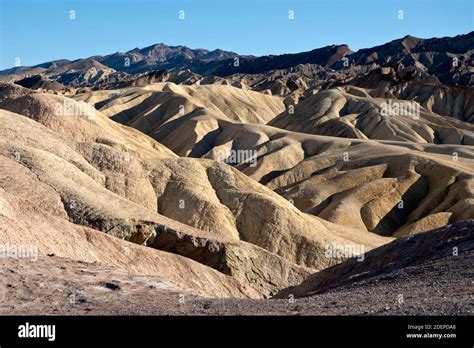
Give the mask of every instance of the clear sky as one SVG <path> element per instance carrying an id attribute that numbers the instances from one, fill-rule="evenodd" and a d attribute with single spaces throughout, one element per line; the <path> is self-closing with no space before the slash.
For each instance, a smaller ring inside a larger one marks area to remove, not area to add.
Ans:
<path id="1" fill-rule="evenodd" d="M 60 58 L 75 59 L 98 54 L 102 55 L 142 47 L 161 42 L 170 45 L 184 45 L 192 48 L 221 49 L 234 51 L 241 54 L 259 55 L 288 53 L 305 51 L 331 44 L 347 43 L 352 50 L 377 45 L 409 34 L 424 38 L 450 36 L 474 31 L 474 0 L 241 0 L 237 1 L 225 0 L 1 0 L 0 35 L 0 70 L 14 66 L 16 57 L 21 58 L 21 65 L 33 65 Z M 179 10 L 184 10 L 184 21 L 179 18 Z M 289 10 L 294 10 L 294 20 L 289 19 Z M 70 19 L 71 11 L 75 11 L 75 19 Z M 403 19 L 399 19 L 399 9 L 403 11 Z"/>

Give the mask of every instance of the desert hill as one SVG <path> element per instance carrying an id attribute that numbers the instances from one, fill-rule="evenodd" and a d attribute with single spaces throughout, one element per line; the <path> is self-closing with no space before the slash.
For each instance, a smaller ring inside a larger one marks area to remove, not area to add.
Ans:
<path id="1" fill-rule="evenodd" d="M 207 110 L 197 107 L 188 114 L 176 115 L 172 123 L 167 124 L 157 119 L 156 124 L 146 112 L 135 113 L 135 120 L 123 122 L 149 134 L 180 156 L 199 157 L 223 161 L 237 151 L 254 154 L 246 163 L 233 163 L 236 168 L 290 201 L 300 210 L 338 224 L 386 235 L 415 233 L 442 226 L 448 223 L 473 217 L 472 204 L 474 198 L 472 189 L 474 148 L 467 145 L 472 137 L 472 127 L 456 117 L 442 116 L 421 107 L 420 119 L 406 116 L 380 115 L 381 104 L 400 100 L 392 98 L 371 97 L 371 91 L 356 87 L 347 86 L 327 90 L 306 98 L 294 108 L 294 115 L 286 111 L 272 119 L 269 124 L 289 129 L 293 132 L 256 124 L 243 124 L 215 114 L 215 109 Z M 103 96 L 117 93 L 100 91 L 79 95 L 78 99 L 89 101 L 114 120 L 121 121 L 131 107 L 122 101 L 118 109 L 115 102 L 102 102 Z M 244 92 L 234 87 L 215 85 L 213 91 L 234 90 L 233 94 L 219 94 L 223 105 L 231 106 L 234 113 L 240 112 L 241 100 L 235 100 L 231 95 Z M 190 96 L 198 93 L 209 86 L 172 86 L 169 82 L 166 86 L 171 100 L 182 100 L 184 88 Z M 137 95 L 137 89 L 124 89 L 121 93 L 130 97 Z M 294 132 L 311 133 L 312 128 L 317 132 L 329 133 L 322 136 Z M 358 117 L 354 112 L 358 112 L 362 120 L 346 121 L 345 118 Z M 359 127 L 378 141 L 373 141 L 354 126 Z M 262 102 L 277 97 L 264 96 Z M 312 110 L 318 114 L 307 114 Z M 443 133 L 447 137 L 441 142 Z M 385 120 L 376 123 L 377 118 Z M 339 116 L 343 112 L 349 116 Z M 352 133 L 346 133 L 353 127 Z"/>
<path id="2" fill-rule="evenodd" d="M 377 95 L 373 98 L 374 91 L 350 86 L 346 86 L 325 90 L 306 98 L 300 103 L 271 120 L 269 125 L 297 132 L 352 138 L 384 140 L 416 142 L 425 143 L 474 145 L 474 128 L 471 124 L 464 122 L 459 122 L 459 118 L 463 121 L 471 119 L 474 111 L 469 100 L 474 96 L 472 90 L 458 93 L 457 98 L 443 98 L 443 93 L 432 93 L 432 89 L 418 89 L 415 100 L 406 100 Z M 447 113 L 455 110 L 453 117 L 439 115 L 431 111 L 435 105 L 435 110 Z"/>
<path id="3" fill-rule="evenodd" d="M 79 102 L 63 97 L 14 88 L 14 97 L 3 101 L 1 106 L 23 114 L 2 111 L 2 123 L 3 155 L 9 164 L 2 167 L 9 173 L 25 171 L 26 178 L 5 173 L 4 187 L 13 186 L 12 191 L 20 184 L 15 180 L 23 180 L 28 187 L 36 187 L 38 179 L 49 191 L 28 197 L 34 207 L 44 205 L 43 200 L 50 199 L 54 204 L 46 204 L 52 210 L 42 213 L 76 226 L 85 227 L 156 249 L 170 250 L 199 261 L 244 281 L 255 278 L 249 286 L 257 289 L 266 296 L 309 273 L 308 268 L 321 269 L 338 261 L 325 256 L 324 247 L 329 242 L 363 244 L 368 250 L 390 240 L 370 233 L 336 225 L 295 209 L 287 200 L 228 165 L 204 159 L 179 159 L 163 146 L 129 127 L 122 126 Z M 284 274 L 273 271 L 276 266 L 286 270 Z M 245 264 L 260 262 L 258 269 Z M 73 110 L 73 114 L 62 114 L 62 110 Z M 69 104 L 73 106 L 65 109 L 60 107 Z M 11 86 L 6 85 L 5 90 L 10 91 Z M 78 110 L 88 112 L 81 115 Z M 22 217 L 28 219 L 26 211 Z M 268 274 L 261 275 L 266 268 Z M 244 253 L 249 257 L 242 260 Z M 16 214 L 13 207 L 10 214 Z M 225 250 L 225 257 L 219 256 Z"/>
<path id="4" fill-rule="evenodd" d="M 107 116 L 120 123 L 128 125 L 140 130 L 145 133 L 153 136 L 149 129 L 157 126 L 164 127 L 167 123 L 174 124 L 173 128 L 177 127 L 176 122 L 178 118 L 183 119 L 189 118 L 193 113 L 210 114 L 217 119 L 225 119 L 248 123 L 266 123 L 284 110 L 283 98 L 267 95 L 252 91 L 247 91 L 230 86 L 212 85 L 193 86 L 177 85 L 173 83 L 156 83 L 147 87 L 85 93 L 78 95 L 76 99 L 90 103 Z"/>

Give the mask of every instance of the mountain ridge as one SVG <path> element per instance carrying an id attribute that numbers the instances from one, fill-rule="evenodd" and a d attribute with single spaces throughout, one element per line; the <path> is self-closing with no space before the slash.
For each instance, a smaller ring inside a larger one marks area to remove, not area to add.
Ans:
<path id="1" fill-rule="evenodd" d="M 55 74 L 59 70 L 71 70 L 81 62 L 83 66 L 81 71 L 93 68 L 101 69 L 100 65 L 105 66 L 104 70 L 113 69 L 118 74 L 137 74 L 157 70 L 187 70 L 205 76 L 225 77 L 236 74 L 256 74 L 295 67 L 302 64 L 314 64 L 328 69 L 328 71 L 349 69 L 354 66 L 376 65 L 381 66 L 395 66 L 400 64 L 417 67 L 439 78 L 441 82 L 448 84 L 471 85 L 472 81 L 474 58 L 474 32 L 449 37 L 422 39 L 410 35 L 379 45 L 352 51 L 347 44 L 331 45 L 297 53 L 288 53 L 276 55 L 250 56 L 220 49 L 210 50 L 200 48 L 194 49 L 181 45 L 174 46 L 158 43 L 142 48 L 135 48 L 126 52 L 117 52 L 103 56 L 99 55 L 74 60 L 60 59 L 28 67 L 21 66 L 0 71 L 0 77 L 4 80 L 17 75 L 25 77 L 37 73 L 46 74 L 59 81 Z"/>

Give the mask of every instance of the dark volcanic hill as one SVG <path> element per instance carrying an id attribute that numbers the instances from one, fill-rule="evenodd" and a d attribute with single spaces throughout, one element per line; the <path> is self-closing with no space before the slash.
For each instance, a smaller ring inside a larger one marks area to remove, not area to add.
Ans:
<path id="1" fill-rule="evenodd" d="M 430 74 L 436 76 L 443 83 L 464 85 L 473 84 L 469 80 L 474 70 L 474 31 L 467 34 L 450 37 L 422 39 L 407 35 L 403 38 L 391 41 L 385 44 L 370 48 L 362 49 L 348 56 L 352 64 L 358 65 L 375 64 L 382 66 L 395 66 L 401 64 L 405 66 L 414 66 L 425 71 Z M 335 68 L 341 68 L 343 63 L 339 62 L 335 65 Z"/>
<path id="2" fill-rule="evenodd" d="M 226 76 L 238 73 L 253 74 L 260 73 L 272 70 L 285 69 L 302 64 L 315 64 L 327 67 L 340 60 L 352 52 L 347 45 L 333 45 L 302 53 L 264 56 L 255 58 L 255 57 L 244 58 L 240 59 L 238 66 L 235 65 L 233 59 L 222 62 L 220 66 L 214 70 L 213 74 L 219 76 Z"/>
<path id="3" fill-rule="evenodd" d="M 236 53 L 218 49 L 211 51 L 204 49 L 192 49 L 185 46 L 169 46 L 161 43 L 140 49 L 136 48 L 125 53 L 119 52 L 104 56 L 97 56 L 71 61 L 62 59 L 30 67 L 19 67 L 0 71 L 0 78 L 9 82 L 37 74 L 43 74 L 67 86 L 88 86 L 107 85 L 108 78 L 113 82 L 127 80 L 126 76 L 161 70 L 189 71 L 203 76 L 226 77 L 237 74 L 253 75 L 288 69 L 302 65 L 313 65 L 325 69 L 328 75 L 337 70 L 354 69 L 359 72 L 376 67 L 413 67 L 435 77 L 443 84 L 462 86 L 469 86 L 473 84 L 474 66 L 474 32 L 449 38 L 451 37 L 424 39 L 408 36 L 381 45 L 352 52 L 347 45 L 334 45 L 294 54 L 270 55 L 258 57 L 240 55 Z"/>
<path id="4" fill-rule="evenodd" d="M 217 49 L 213 51 L 209 51 L 204 49 L 192 49 L 185 46 L 168 46 L 162 43 L 160 43 L 142 49 L 136 48 L 125 53 L 118 52 L 101 58 L 99 62 L 116 70 L 131 73 L 138 73 L 151 70 L 181 68 L 185 69 L 193 65 L 197 61 L 201 64 L 212 61 L 217 61 L 234 58 L 240 56 L 236 53 Z"/>

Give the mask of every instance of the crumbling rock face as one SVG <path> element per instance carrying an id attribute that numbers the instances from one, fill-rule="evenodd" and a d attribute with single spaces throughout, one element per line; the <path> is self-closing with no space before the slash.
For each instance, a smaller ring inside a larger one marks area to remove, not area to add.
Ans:
<path id="1" fill-rule="evenodd" d="M 183 234 L 188 233 L 198 235 L 206 233 L 178 223 L 117 195 L 104 188 L 104 182 L 98 182 L 64 159 L 40 147 L 45 145 L 49 147 L 56 141 L 54 148 L 57 154 L 61 153 L 61 147 L 66 147 L 57 136 L 37 123 L 17 114 L 1 111 L 2 124 L 6 126 L 2 135 L 1 156 L 3 172 L 1 178 L 2 196 L 1 213 L 5 229 L 2 234 L 6 242 L 38 245 L 37 239 L 41 233 L 41 254 L 51 253 L 87 261 L 99 261 L 116 266 L 118 261 L 114 259 L 113 242 L 124 247 L 120 253 L 128 252 L 126 240 L 141 245 L 147 250 L 145 254 L 153 258 L 152 246 L 158 242 L 156 230 L 165 227 Z M 279 275 L 280 285 L 275 277 L 271 286 L 265 283 L 266 279 L 262 278 L 257 286 L 246 285 L 248 290 L 238 290 L 243 284 L 233 280 L 229 282 L 223 278 L 220 282 L 228 282 L 226 291 L 218 287 L 209 287 L 209 292 L 197 289 L 199 294 L 213 296 L 267 296 L 290 283 L 294 284 L 303 278 Z M 9 137 L 16 135 L 9 131 L 9 124 L 26 132 L 39 135 L 27 146 L 20 142 L 16 143 L 14 149 L 8 145 Z M 203 283 L 215 276 L 207 266 L 197 273 Z M 255 277 L 250 273 L 256 270 L 249 268 L 246 277 L 240 277 L 244 282 Z M 240 266 L 237 261 L 231 268 L 235 274 Z M 68 155 L 73 158 L 79 155 L 69 148 Z M 164 274 L 158 263 L 154 274 Z M 138 265 L 134 269 L 142 273 L 147 272 Z M 125 255 L 122 262 L 134 262 Z M 299 268 L 287 261 L 288 268 Z M 107 243 L 111 243 L 111 252 L 107 252 Z M 89 244 L 96 240 L 98 244 L 93 247 Z M 169 272 L 173 272 L 174 268 L 168 265 Z M 112 236 L 103 239 L 102 234 Z M 161 255 L 161 251 L 156 250 L 157 256 Z M 269 253 L 262 249 L 258 250 L 263 253 Z M 27 227 L 35 223 L 35 228 Z M 236 242 L 235 250 L 240 248 Z M 25 231 L 22 228 L 32 228 Z"/>
<path id="2" fill-rule="evenodd" d="M 170 283 L 183 291 L 206 297 L 260 297 L 261 295 L 251 288 L 233 279 L 189 259 L 124 241 L 88 227 L 70 222 L 61 197 L 62 192 L 52 187 L 28 167 L 28 163 L 19 162 L 2 148 L 0 158 L 2 173 L 0 177 L 0 243 L 4 246 L 22 246 L 32 251 L 31 257 L 53 255 L 69 259 L 105 265 L 126 273 L 153 276 Z M 2 124 L 7 124 L 5 116 L 13 117 L 13 114 L 7 115 L 1 110 Z M 102 193 L 98 190 L 96 197 L 99 201 Z M 20 262 L 29 263 L 29 259 L 21 259 Z M 34 127 L 34 121 L 29 121 L 30 125 Z M 22 116 L 17 119 L 20 124 Z M 43 139 L 48 137 L 43 133 Z M 2 147 L 4 139 L 2 134 Z"/>
<path id="3" fill-rule="evenodd" d="M 296 265 L 266 250 L 245 242 L 226 241 L 208 238 L 197 235 L 187 234 L 162 226 L 157 226 L 155 236 L 150 246 L 158 249 L 175 253 L 192 259 L 217 270 L 249 285 L 265 296 L 270 296 L 287 285 L 284 284 L 297 284 L 311 273 L 310 269 Z"/>
<path id="4" fill-rule="evenodd" d="M 163 161 L 164 166 L 152 172 L 152 183 L 155 185 L 158 199 L 158 212 L 173 219 L 200 229 L 213 232 L 235 241 L 240 240 L 257 245 L 294 263 L 314 268 L 320 268 L 322 264 L 335 262 L 324 256 L 324 248 L 329 239 L 358 241 L 370 248 L 375 244 L 383 241 L 368 234 L 359 234 L 344 228 L 329 225 L 323 221 L 302 213 L 272 191 L 257 183 L 238 171 L 224 164 L 218 164 L 208 160 L 180 159 Z"/>

